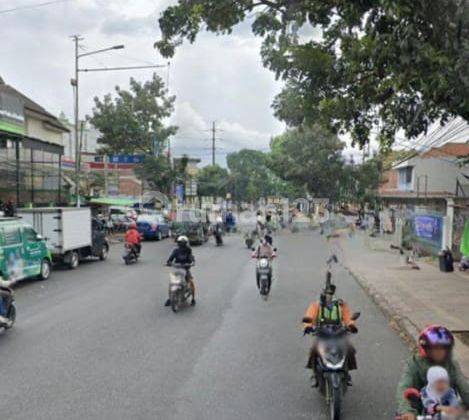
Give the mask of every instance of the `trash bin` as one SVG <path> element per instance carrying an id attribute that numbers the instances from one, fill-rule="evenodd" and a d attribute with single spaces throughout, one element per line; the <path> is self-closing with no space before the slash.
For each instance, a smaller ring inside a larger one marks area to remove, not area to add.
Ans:
<path id="1" fill-rule="evenodd" d="M 439 254 L 439 265 L 440 271 L 445 272 L 453 272 L 454 270 L 454 262 L 453 257 L 451 252 L 448 248 L 447 250 L 442 250 Z"/>

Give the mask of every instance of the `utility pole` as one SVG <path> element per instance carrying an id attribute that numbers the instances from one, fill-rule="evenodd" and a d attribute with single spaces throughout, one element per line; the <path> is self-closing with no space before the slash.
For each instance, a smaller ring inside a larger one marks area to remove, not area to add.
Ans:
<path id="1" fill-rule="evenodd" d="M 127 66 L 123 67 L 82 68 L 79 68 L 79 59 L 84 57 L 109 51 L 123 49 L 125 45 L 115 45 L 110 47 L 88 52 L 79 53 L 80 42 L 84 39 L 79 35 L 73 35 L 71 37 L 75 45 L 75 78 L 71 80 L 71 84 L 75 89 L 74 106 L 75 104 L 74 115 L 75 125 L 74 129 L 75 139 L 75 172 L 76 194 L 76 206 L 80 207 L 79 187 L 81 147 L 79 137 L 79 72 L 93 72 L 114 71 L 129 70 L 146 69 L 166 67 L 166 65 Z"/>
<path id="2" fill-rule="evenodd" d="M 80 164 L 79 160 L 80 156 L 79 128 L 78 129 L 79 121 L 79 65 L 78 67 L 79 59 L 79 42 L 83 39 L 78 35 L 73 35 L 72 38 L 75 44 L 75 77 L 72 81 L 72 85 L 75 89 L 74 125 L 75 147 L 75 179 L 76 201 L 76 207 L 80 207 Z"/>
<path id="3" fill-rule="evenodd" d="M 216 144 L 216 123 L 217 122 L 213 121 L 212 126 L 212 166 L 216 165 L 215 164 L 215 160 Z"/>

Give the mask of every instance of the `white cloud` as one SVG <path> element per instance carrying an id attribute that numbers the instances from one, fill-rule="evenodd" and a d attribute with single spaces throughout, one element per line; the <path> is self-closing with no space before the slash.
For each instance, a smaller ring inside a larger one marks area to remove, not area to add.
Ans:
<path id="1" fill-rule="evenodd" d="M 73 105 L 70 80 L 73 76 L 73 45 L 69 35 L 80 34 L 85 38 L 83 44 L 89 51 L 117 44 L 125 44 L 125 50 L 106 53 L 81 59 L 82 67 L 96 67 L 153 63 L 164 64 L 168 61 L 158 55 L 152 45 L 159 35 L 157 20 L 162 10 L 175 0 L 76 0 L 41 8 L 0 16 L 0 39 L 7 40 L 0 47 L 1 60 L 0 75 L 9 83 L 56 114 L 63 110 L 68 115 L 72 115 Z M 253 36 L 248 23 L 243 23 L 236 28 L 231 36 L 217 36 L 202 32 L 193 46 L 187 42 L 178 49 L 171 64 L 170 91 L 177 96 L 177 119 L 180 126 L 180 136 L 194 127 L 199 130 L 196 136 L 208 138 L 210 133 L 199 131 L 209 128 L 211 121 L 216 120 L 224 130 L 220 143 L 225 149 L 219 151 L 225 153 L 239 147 L 265 148 L 271 135 L 279 134 L 283 127 L 272 115 L 271 102 L 281 86 L 269 71 L 263 68 L 260 57 L 260 40 Z M 152 69 L 131 72 L 82 73 L 80 87 L 80 107 L 82 117 L 91 111 L 94 96 L 101 96 L 112 91 L 117 84 L 127 87 L 129 76 L 144 80 L 151 76 Z M 204 141 L 201 154 L 209 152 L 210 141 Z M 25 3 L 18 0 L 9 2 L 9 8 Z M 166 69 L 160 69 L 158 73 L 166 79 Z"/>

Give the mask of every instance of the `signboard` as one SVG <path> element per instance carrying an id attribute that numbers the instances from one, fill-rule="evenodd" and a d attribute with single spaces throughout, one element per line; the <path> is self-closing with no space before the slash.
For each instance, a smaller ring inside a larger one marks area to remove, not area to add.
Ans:
<path id="1" fill-rule="evenodd" d="M 139 164 L 143 163 L 145 155 L 134 155 L 124 154 L 120 154 L 118 155 L 109 155 L 108 158 L 108 163 L 113 164 Z M 97 164 L 103 162 L 103 156 L 95 156 L 94 160 Z"/>
<path id="2" fill-rule="evenodd" d="M 9 93 L 4 92 L 0 92 L 0 130 L 17 134 L 25 134 L 24 104 L 20 98 Z"/>
<path id="3" fill-rule="evenodd" d="M 421 242 L 439 250 L 442 246 L 443 228 L 443 219 L 441 216 L 427 215 L 415 215 L 413 221 L 415 238 Z"/>

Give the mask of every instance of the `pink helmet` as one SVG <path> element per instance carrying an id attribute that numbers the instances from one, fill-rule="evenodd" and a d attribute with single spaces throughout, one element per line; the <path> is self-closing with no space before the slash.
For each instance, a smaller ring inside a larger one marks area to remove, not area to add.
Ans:
<path id="1" fill-rule="evenodd" d="M 430 325 L 421 332 L 419 336 L 418 342 L 419 352 L 422 357 L 428 357 L 427 351 L 431 348 L 436 346 L 440 346 L 447 347 L 450 351 L 454 346 L 454 337 L 452 333 L 445 327 L 438 325 Z"/>

